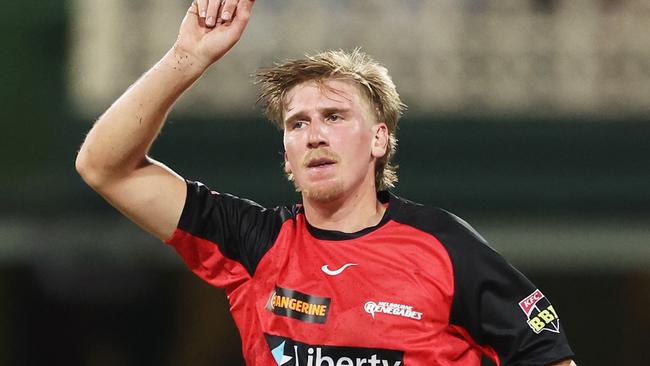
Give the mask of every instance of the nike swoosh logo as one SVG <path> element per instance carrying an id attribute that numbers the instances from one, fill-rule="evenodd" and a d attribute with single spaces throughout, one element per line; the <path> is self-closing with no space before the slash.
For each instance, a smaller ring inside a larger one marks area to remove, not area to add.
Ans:
<path id="1" fill-rule="evenodd" d="M 349 263 L 344 265 L 340 268 L 335 270 L 331 270 L 329 269 L 327 264 L 322 266 L 321 269 L 323 272 L 331 276 L 335 276 L 338 275 L 344 271 L 347 267 L 358 265 L 354 263 Z"/>

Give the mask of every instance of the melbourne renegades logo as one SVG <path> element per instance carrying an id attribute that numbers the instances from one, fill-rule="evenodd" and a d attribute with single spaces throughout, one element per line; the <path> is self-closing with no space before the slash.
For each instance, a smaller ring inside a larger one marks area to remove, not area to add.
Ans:
<path id="1" fill-rule="evenodd" d="M 538 334 L 545 330 L 556 333 L 559 333 L 559 317 L 547 298 L 543 294 L 540 290 L 535 290 L 533 293 L 519 302 L 520 307 L 527 317 L 527 323 L 536 334 Z"/>

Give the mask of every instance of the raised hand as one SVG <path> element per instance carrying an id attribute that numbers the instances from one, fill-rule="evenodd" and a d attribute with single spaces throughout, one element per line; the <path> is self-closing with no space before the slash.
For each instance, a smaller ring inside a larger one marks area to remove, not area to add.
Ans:
<path id="1" fill-rule="evenodd" d="M 187 12 L 181 24 L 178 37 L 174 46 L 176 51 L 190 56 L 202 67 L 206 68 L 226 54 L 240 38 L 248 23 L 255 0 L 194 0 Z"/>

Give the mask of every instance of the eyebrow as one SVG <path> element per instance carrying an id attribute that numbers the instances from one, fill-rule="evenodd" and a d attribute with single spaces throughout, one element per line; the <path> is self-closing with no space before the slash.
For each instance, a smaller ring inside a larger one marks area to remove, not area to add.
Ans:
<path id="1" fill-rule="evenodd" d="M 349 107 L 326 107 L 318 109 L 319 113 L 326 116 L 337 113 L 345 113 L 350 111 L 352 109 Z M 298 119 L 304 118 L 308 115 L 302 111 L 300 111 L 287 118 L 284 122 L 285 125 L 289 125 L 292 122 Z M 288 112 L 289 112 L 293 109 L 289 109 Z"/>

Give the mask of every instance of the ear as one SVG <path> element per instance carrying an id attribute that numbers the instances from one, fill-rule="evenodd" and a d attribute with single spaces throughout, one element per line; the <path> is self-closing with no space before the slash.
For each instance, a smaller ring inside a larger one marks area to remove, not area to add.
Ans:
<path id="1" fill-rule="evenodd" d="M 374 158 L 379 159 L 386 155 L 388 147 L 389 134 L 387 126 L 384 122 L 379 122 L 372 127 L 374 136 L 373 137 L 371 149 L 371 154 Z"/>
<path id="2" fill-rule="evenodd" d="M 287 153 L 285 151 L 284 156 L 284 170 L 287 175 L 291 175 L 292 173 L 291 166 L 289 161 L 287 157 Z"/>

